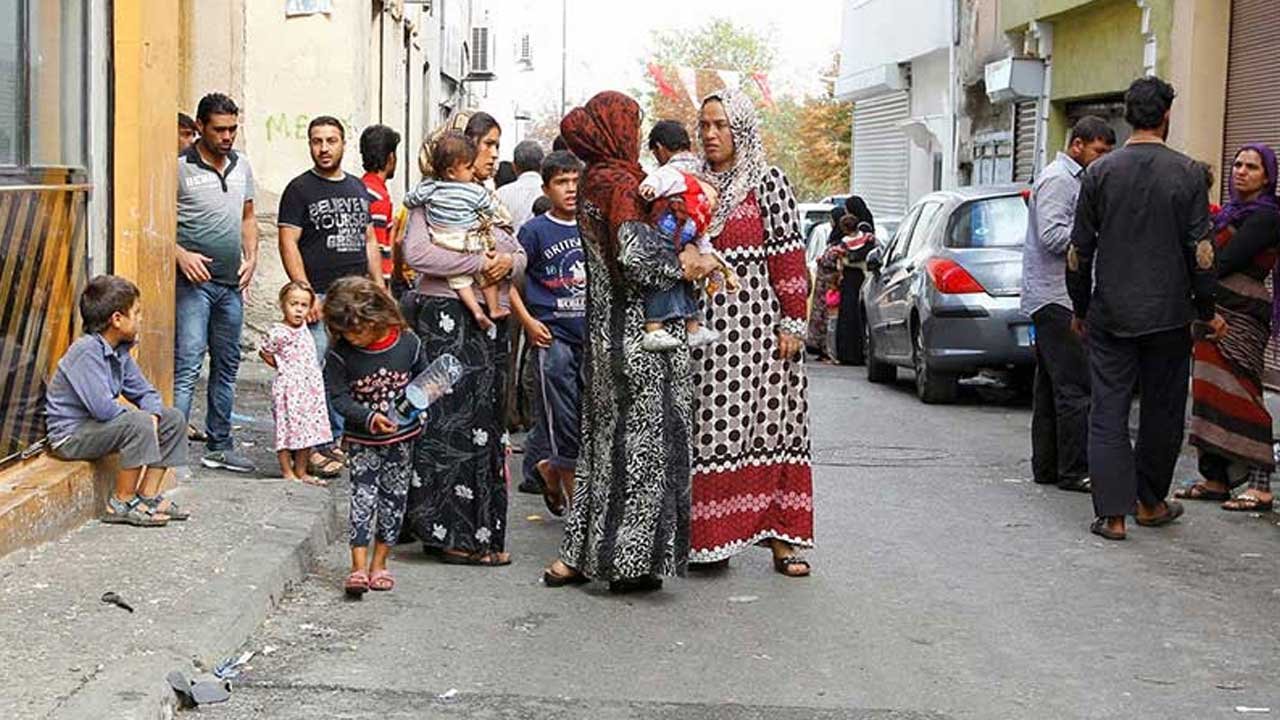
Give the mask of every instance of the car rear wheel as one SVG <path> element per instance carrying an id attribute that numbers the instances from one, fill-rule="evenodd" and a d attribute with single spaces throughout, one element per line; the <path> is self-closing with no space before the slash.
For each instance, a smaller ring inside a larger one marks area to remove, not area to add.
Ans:
<path id="1" fill-rule="evenodd" d="M 938 372 L 929 368 L 921 323 L 917 321 L 914 325 L 912 348 L 916 391 L 920 400 L 926 404 L 949 404 L 955 401 L 958 391 L 958 378 L 955 374 Z"/>
<path id="2" fill-rule="evenodd" d="M 897 375 L 897 370 L 895 366 L 878 360 L 875 354 L 874 341 L 869 323 L 864 320 L 863 327 L 865 365 L 868 382 L 881 384 L 895 382 Z"/>

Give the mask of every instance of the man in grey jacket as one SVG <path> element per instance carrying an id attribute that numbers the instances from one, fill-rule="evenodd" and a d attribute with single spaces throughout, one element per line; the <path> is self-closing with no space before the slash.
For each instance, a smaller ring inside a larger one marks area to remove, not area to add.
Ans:
<path id="1" fill-rule="evenodd" d="M 1090 492 L 1087 446 L 1090 399 L 1089 367 L 1083 343 L 1071 327 L 1072 309 L 1065 282 L 1065 261 L 1073 227 L 1081 174 L 1093 161 L 1111 151 L 1116 139 L 1114 131 L 1100 117 L 1084 116 L 1070 130 L 1068 146 L 1037 177 L 1028 208 L 1028 229 L 1023 251 L 1022 310 L 1033 319 L 1037 365 L 1034 390 L 1032 429 L 1032 464 L 1035 483 L 1056 485 L 1065 490 Z"/>

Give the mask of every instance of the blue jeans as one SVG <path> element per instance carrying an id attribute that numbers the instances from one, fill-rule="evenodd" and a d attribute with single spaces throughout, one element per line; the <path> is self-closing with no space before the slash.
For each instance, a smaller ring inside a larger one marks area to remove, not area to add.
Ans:
<path id="1" fill-rule="evenodd" d="M 526 476 L 531 476 L 537 463 L 547 458 L 553 468 L 571 470 L 575 468 L 580 451 L 580 409 L 583 386 L 583 347 L 554 337 L 549 348 L 536 348 L 533 355 L 535 386 L 533 414 L 534 426 L 526 443 L 523 467 Z"/>
<path id="2" fill-rule="evenodd" d="M 309 324 L 308 328 L 312 335 L 316 348 L 316 357 L 322 369 L 324 367 L 330 343 L 328 332 L 325 323 L 321 322 Z M 326 393 L 326 402 L 331 430 L 335 443 L 342 436 L 344 429 L 344 419 L 328 400 Z M 320 301 L 323 302 L 323 296 L 319 296 Z"/>
<path id="3" fill-rule="evenodd" d="M 207 282 L 195 286 L 179 274 L 176 292 L 174 405 L 189 422 L 196 383 L 207 351 L 210 365 L 207 389 L 206 431 L 209 451 L 231 450 L 234 445 L 231 435 L 231 417 L 240 358 L 243 320 L 243 302 L 241 293 L 237 287 Z"/>

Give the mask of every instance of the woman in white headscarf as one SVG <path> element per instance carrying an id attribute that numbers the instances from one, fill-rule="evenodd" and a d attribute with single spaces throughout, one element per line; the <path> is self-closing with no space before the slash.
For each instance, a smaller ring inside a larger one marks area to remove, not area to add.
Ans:
<path id="1" fill-rule="evenodd" d="M 807 577 L 811 566 L 796 551 L 813 545 L 812 493 L 806 376 L 802 365 L 809 281 L 795 197 L 784 173 L 766 162 L 757 113 L 748 95 L 728 89 L 708 96 L 701 105 L 698 131 L 706 161 L 706 174 L 719 191 L 720 202 L 709 229 L 714 245 L 742 279 L 740 290 L 713 295 L 704 303 L 710 327 L 721 335 L 717 342 L 693 352 L 692 362 L 695 375 L 692 496 L 691 567 L 724 566 L 730 557 L 755 544 L 770 547 L 776 571 L 789 577 Z"/>

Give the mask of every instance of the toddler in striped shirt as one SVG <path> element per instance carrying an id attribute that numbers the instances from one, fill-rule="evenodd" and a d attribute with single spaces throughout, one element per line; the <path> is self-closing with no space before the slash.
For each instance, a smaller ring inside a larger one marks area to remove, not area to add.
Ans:
<path id="1" fill-rule="evenodd" d="M 426 178 L 405 197 L 407 207 L 424 206 L 431 229 L 433 243 L 452 251 L 482 255 L 494 249 L 495 241 L 492 232 L 494 226 L 511 227 L 510 215 L 485 187 L 475 182 L 472 166 L 477 152 L 476 144 L 460 131 L 448 131 L 438 138 L 431 150 L 431 167 L 434 177 Z M 447 278 L 448 283 L 475 318 L 481 329 L 488 330 L 494 326 L 494 321 L 506 317 L 511 312 L 500 304 L 499 298 L 509 296 L 510 280 L 481 287 L 484 303 L 482 308 L 475 290 L 476 284 L 482 282 L 478 276 L 460 275 Z"/>

